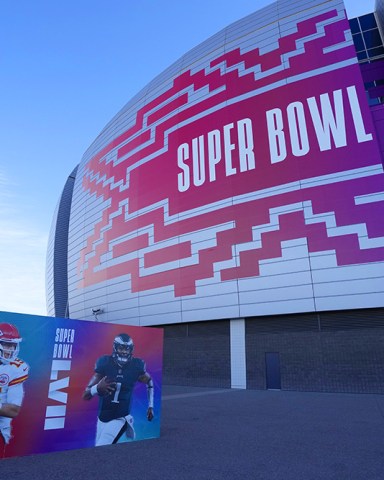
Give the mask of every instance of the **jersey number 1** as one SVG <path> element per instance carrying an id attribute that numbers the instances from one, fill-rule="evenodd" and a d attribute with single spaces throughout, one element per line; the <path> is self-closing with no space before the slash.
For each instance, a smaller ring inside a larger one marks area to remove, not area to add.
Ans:
<path id="1" fill-rule="evenodd" d="M 112 399 L 112 403 L 119 403 L 119 402 L 118 398 L 120 393 L 122 384 L 119 382 L 116 383 L 116 388 L 113 400 Z"/>

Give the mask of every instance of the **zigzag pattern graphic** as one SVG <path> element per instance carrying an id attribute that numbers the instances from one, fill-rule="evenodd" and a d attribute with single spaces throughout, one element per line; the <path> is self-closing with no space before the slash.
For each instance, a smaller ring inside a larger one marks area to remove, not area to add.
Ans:
<path id="1" fill-rule="evenodd" d="M 107 145 L 88 162 L 86 176 L 83 183 L 84 188 L 107 198 L 109 192 L 103 188 L 109 185 L 111 189 L 125 184 L 128 170 L 138 162 L 142 164 L 144 158 L 150 160 L 163 150 L 168 132 L 176 128 L 174 115 L 177 116 L 177 125 L 193 121 L 215 108 L 224 108 L 229 99 L 235 99 L 245 94 L 249 95 L 256 89 L 261 91 L 273 85 L 318 69 L 350 59 L 355 62 L 355 52 L 352 40 L 345 45 L 345 32 L 349 27 L 345 18 L 340 16 L 335 10 L 299 23 L 297 32 L 280 39 L 278 48 L 262 55 L 258 48 L 242 54 L 238 48 L 212 61 L 209 69 L 200 70 L 194 73 L 187 71 L 174 80 L 172 88 L 153 100 L 137 112 L 136 124 Z M 104 168 L 100 168 L 100 162 L 106 162 L 114 161 L 113 180 L 109 178 Z M 207 88 L 209 95 L 201 98 L 199 102 L 189 102 L 191 94 Z M 324 48 L 339 44 L 343 46 L 324 55 Z M 290 62 L 284 62 L 284 58 L 290 58 Z"/>
<path id="2" fill-rule="evenodd" d="M 260 261 L 282 257 L 281 246 L 284 240 L 306 238 L 309 252 L 335 251 L 338 265 L 384 261 L 384 226 L 375 221 L 383 212 L 383 200 L 360 202 L 355 199 L 382 192 L 382 173 L 314 187 L 306 187 L 304 194 L 299 183 L 294 190 L 256 199 L 244 192 L 245 198 L 237 204 L 229 195 L 217 199 L 217 208 L 202 207 L 194 213 L 171 199 L 170 192 L 157 186 L 153 193 L 147 173 L 143 168 L 167 153 L 170 134 L 214 112 L 225 109 L 228 104 L 239 102 L 275 88 L 288 81 L 295 82 L 325 68 L 336 69 L 355 62 L 354 46 L 345 34 L 348 27 L 344 14 L 331 11 L 299 23 L 296 32 L 279 39 L 276 49 L 262 54 L 258 48 L 242 53 L 239 47 L 215 59 L 207 68 L 195 72 L 187 71 L 174 79 L 172 87 L 139 110 L 134 125 L 107 145 L 87 163 L 83 180 L 83 190 L 104 200 L 104 210 L 81 254 L 78 264 L 78 274 L 82 288 L 130 273 L 132 293 L 172 286 L 176 297 L 196 294 L 196 281 L 213 277 L 218 268 L 222 281 L 258 276 Z M 140 189 L 148 189 L 148 195 L 137 195 Z"/>
<path id="3" fill-rule="evenodd" d="M 383 210 L 384 204 L 383 200 L 374 203 L 355 205 L 355 197 L 350 195 L 351 185 L 361 193 L 365 191 L 371 193 L 376 187 L 376 177 L 350 181 L 338 186 L 345 190 L 344 203 L 340 211 L 334 210 L 334 190 L 332 185 L 309 189 L 306 202 L 297 202 L 298 193 L 294 192 L 284 195 L 285 204 L 282 197 L 248 202 L 244 216 L 244 205 L 227 207 L 199 218 L 200 230 L 214 227 L 214 235 L 210 245 L 201 248 L 188 237 L 193 235 L 191 219 L 165 226 L 163 209 L 157 209 L 139 217 L 134 224 L 117 222 L 110 228 L 122 234 L 132 229 L 135 236 L 112 247 L 112 258 L 119 258 L 119 263 L 97 271 L 99 260 L 105 249 L 103 240 L 98 244 L 87 261 L 87 268 L 95 271 L 92 284 L 109 278 L 113 278 L 130 273 L 132 278 L 132 291 L 136 292 L 168 285 L 174 285 L 176 296 L 190 295 L 195 293 L 196 280 L 213 277 L 215 263 L 232 260 L 238 250 L 238 266 L 221 269 L 221 280 L 251 277 L 259 275 L 259 262 L 263 260 L 281 257 L 281 243 L 288 239 L 307 238 L 309 252 L 335 250 L 338 265 L 344 265 L 384 260 L 384 224 L 375 221 L 367 222 L 369 218 L 378 218 Z M 156 274 L 150 271 L 154 266 L 162 267 Z M 172 239 L 172 245 L 163 246 L 165 239 Z M 318 203 L 323 204 L 321 209 L 315 207 Z M 126 258 L 132 251 L 133 259 Z M 196 256 L 191 263 L 193 251 Z"/>

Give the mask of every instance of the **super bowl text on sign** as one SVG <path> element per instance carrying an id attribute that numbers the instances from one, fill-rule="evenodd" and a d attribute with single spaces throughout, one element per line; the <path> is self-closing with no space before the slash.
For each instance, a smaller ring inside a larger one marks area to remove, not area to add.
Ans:
<path id="1" fill-rule="evenodd" d="M 127 113 L 137 109 L 132 125 L 83 162 L 75 190 L 77 205 L 91 205 L 99 220 L 85 221 L 86 240 L 72 257 L 73 287 L 72 310 L 85 316 L 78 295 L 80 289 L 87 299 L 95 289 L 116 294 L 116 302 L 125 299 L 132 319 L 141 324 L 163 323 L 165 312 L 171 322 L 344 308 L 378 306 L 374 286 L 356 286 L 353 296 L 343 285 L 344 278 L 377 278 L 373 271 L 384 258 L 383 203 L 376 194 L 383 190 L 383 168 L 345 11 L 339 1 L 311 2 L 279 19 L 277 11 L 263 23 L 255 15 L 249 22 L 245 38 L 227 34 L 228 44 L 218 35 L 217 45 L 199 59 L 191 54 L 190 67 L 180 67 L 179 73 L 156 89 L 142 101 L 127 108 Z M 74 246 L 79 224 L 73 221 Z"/>
<path id="2" fill-rule="evenodd" d="M 92 322 L 0 312 L 0 326 L 11 327 L 17 331 L 18 352 L 17 357 L 11 360 L 4 358 L 2 343 L 4 339 L 0 329 L 0 404 L 15 404 L 19 409 L 17 416 L 11 420 L 0 415 L 0 439 L 5 438 L 4 452 L 0 448 L 1 458 L 73 449 L 160 437 L 160 417 L 162 361 L 162 330 Z M 100 359 L 109 364 L 108 379 L 111 386 L 109 393 L 97 390 L 88 400 L 85 393 Z M 130 357 L 124 362 L 117 358 L 115 340 L 122 334 L 130 337 Z M 104 422 L 104 434 L 101 444 L 98 435 L 101 412 L 107 412 L 111 418 Z M 152 408 L 152 418 L 147 418 L 149 406 Z M 113 436 L 117 423 L 119 431 Z M 121 431 L 119 438 L 114 438 Z"/>

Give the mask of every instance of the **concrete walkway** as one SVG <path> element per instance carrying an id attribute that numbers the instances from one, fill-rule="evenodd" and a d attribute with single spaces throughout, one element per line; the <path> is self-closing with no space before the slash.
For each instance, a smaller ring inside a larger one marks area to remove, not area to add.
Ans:
<path id="1" fill-rule="evenodd" d="M 384 480 L 384 395 L 305 393 L 281 391 L 254 391 L 164 386 L 163 394 L 161 438 L 119 445 L 1 460 L 1 478 L 16 480 L 83 480 L 104 478 L 108 480 L 190 480 L 240 479 L 291 480 Z"/>

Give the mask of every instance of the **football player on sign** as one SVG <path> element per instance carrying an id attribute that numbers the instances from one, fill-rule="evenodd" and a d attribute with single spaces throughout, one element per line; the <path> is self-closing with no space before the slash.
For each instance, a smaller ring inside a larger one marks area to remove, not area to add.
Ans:
<path id="1" fill-rule="evenodd" d="M 144 360 L 133 357 L 134 344 L 132 339 L 127 333 L 121 333 L 114 338 L 112 355 L 104 355 L 96 360 L 95 372 L 83 394 L 83 399 L 89 400 L 96 394 L 99 398 L 99 407 L 95 446 L 117 443 L 123 434 L 132 439 L 136 438 L 133 426 L 133 418 L 130 414 L 134 387 L 136 382 L 146 383 L 148 401 L 147 418 L 150 422 L 154 417 L 154 387 L 152 378 L 146 370 L 146 366 Z"/>
<path id="2" fill-rule="evenodd" d="M 18 357 L 19 345 L 22 340 L 17 329 L 14 325 L 7 323 L 0 323 L 0 459 L 4 456 L 6 446 L 9 442 L 11 438 L 11 422 L 19 413 L 24 395 L 24 389 L 23 384 L 28 377 L 29 367 L 25 362 Z"/>

